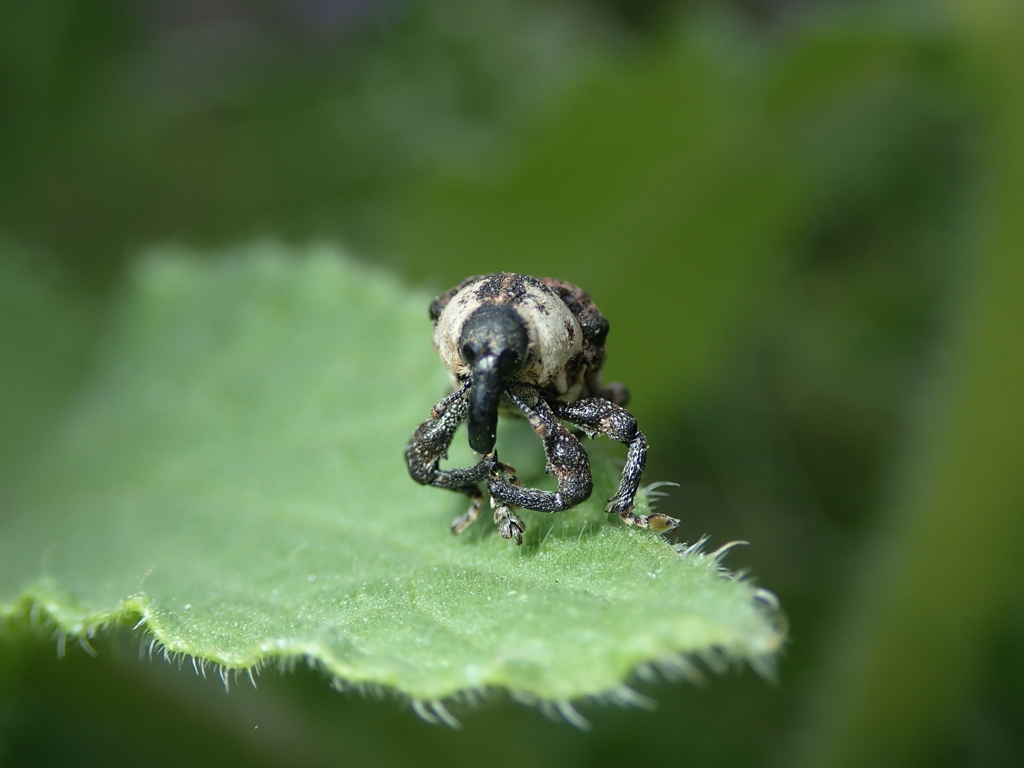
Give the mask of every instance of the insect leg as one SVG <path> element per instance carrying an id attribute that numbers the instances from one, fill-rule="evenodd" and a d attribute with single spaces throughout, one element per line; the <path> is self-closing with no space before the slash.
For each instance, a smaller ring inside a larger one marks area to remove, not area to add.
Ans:
<path id="1" fill-rule="evenodd" d="M 459 534 L 479 517 L 483 496 L 479 483 L 486 479 L 494 464 L 494 457 L 485 457 L 474 467 L 453 469 L 439 469 L 439 463 L 446 455 L 458 425 L 467 417 L 468 405 L 465 395 L 468 384 L 434 406 L 431 417 L 422 423 L 414 432 L 405 450 L 409 473 L 416 482 L 466 494 L 472 500 L 468 511 L 451 523 L 452 533 Z"/>
<path id="2" fill-rule="evenodd" d="M 500 505 L 521 507 L 542 512 L 555 512 L 570 508 L 589 498 L 592 491 L 592 483 L 588 458 L 582 444 L 562 425 L 549 406 L 532 388 L 510 387 L 507 391 L 509 396 L 527 417 L 535 433 L 543 440 L 547 464 L 546 471 L 557 476 L 559 490 L 552 492 L 531 488 L 524 488 L 512 483 L 500 472 L 491 472 L 488 484 L 489 493 Z"/>
<path id="3" fill-rule="evenodd" d="M 627 457 L 618 489 L 609 502 L 606 512 L 618 514 L 625 523 L 659 531 L 675 529 L 680 521 L 663 514 L 656 513 L 646 517 L 633 513 L 635 495 L 639 486 L 646 461 L 647 443 L 643 433 L 638 429 L 635 417 L 622 407 L 608 400 L 597 398 L 587 398 L 573 402 L 555 402 L 554 406 L 557 416 L 580 428 L 590 436 L 602 435 L 628 446 Z"/>

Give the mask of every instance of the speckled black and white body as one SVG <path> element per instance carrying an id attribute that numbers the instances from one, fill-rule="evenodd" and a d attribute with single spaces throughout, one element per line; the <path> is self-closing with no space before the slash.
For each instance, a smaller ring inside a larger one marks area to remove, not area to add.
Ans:
<path id="1" fill-rule="evenodd" d="M 525 525 L 512 511 L 517 507 L 546 512 L 563 511 L 590 497 L 592 485 L 588 456 L 580 441 L 561 422 L 568 422 L 592 437 L 602 435 L 629 446 L 620 484 L 607 509 L 628 523 L 661 531 L 674 528 L 679 522 L 660 513 L 644 517 L 633 514 L 634 500 L 644 468 L 647 443 L 634 418 L 624 407 L 629 395 L 622 385 L 601 386 L 600 378 L 609 324 L 584 290 L 562 281 L 510 273 L 470 277 L 437 298 L 430 306 L 435 345 L 451 376 L 452 393 L 432 408 L 431 416 L 417 428 L 405 450 L 410 474 L 418 482 L 465 493 L 471 500 L 470 509 L 452 523 L 451 530 L 458 534 L 479 517 L 483 496 L 479 484 L 486 481 L 501 536 L 521 542 Z M 498 411 L 522 413 L 543 441 L 548 473 L 557 476 L 558 488 L 554 492 L 522 487 L 512 468 L 499 462 L 494 449 Z M 444 470 L 439 468 L 459 424 L 467 420 L 470 446 L 483 457 L 474 467 Z"/>

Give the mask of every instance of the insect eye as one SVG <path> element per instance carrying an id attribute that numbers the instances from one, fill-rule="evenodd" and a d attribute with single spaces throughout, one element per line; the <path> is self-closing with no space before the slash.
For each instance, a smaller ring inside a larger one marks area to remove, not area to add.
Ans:
<path id="1" fill-rule="evenodd" d="M 505 350 L 500 354 L 498 364 L 499 368 L 503 373 L 508 374 L 518 368 L 521 358 L 519 353 L 514 350 Z"/>
<path id="2" fill-rule="evenodd" d="M 460 352 L 464 362 L 469 365 L 472 365 L 476 358 L 475 350 L 468 344 L 464 344 L 461 348 Z"/>

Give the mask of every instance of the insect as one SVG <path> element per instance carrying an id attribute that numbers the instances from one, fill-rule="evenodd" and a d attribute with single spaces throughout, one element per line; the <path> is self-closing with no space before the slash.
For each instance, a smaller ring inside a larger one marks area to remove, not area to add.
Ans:
<path id="1" fill-rule="evenodd" d="M 568 282 L 513 273 L 497 273 L 467 278 L 434 300 L 430 307 L 435 346 L 450 375 L 452 392 L 433 407 L 429 418 L 415 430 L 405 450 L 410 475 L 417 482 L 466 494 L 471 501 L 468 511 L 451 522 L 451 531 L 457 535 L 478 519 L 484 497 L 479 484 L 486 482 L 500 536 L 520 544 L 526 526 L 513 510 L 521 508 L 550 513 L 569 509 L 590 498 L 593 486 L 588 456 L 580 440 L 562 422 L 569 423 L 591 437 L 602 435 L 629 446 L 619 487 L 608 503 L 606 512 L 618 514 L 625 523 L 664 532 L 678 527 L 678 520 L 658 513 L 645 517 L 634 513 L 634 502 L 646 460 L 647 443 L 634 418 L 625 408 L 629 392 L 620 384 L 601 385 L 601 373 L 609 324 L 586 292 Z M 547 473 L 557 477 L 557 492 L 523 487 L 511 467 L 499 461 L 495 449 L 498 413 L 524 416 L 543 442 Z M 439 469 L 458 426 L 466 420 L 470 447 L 482 457 L 474 467 Z"/>

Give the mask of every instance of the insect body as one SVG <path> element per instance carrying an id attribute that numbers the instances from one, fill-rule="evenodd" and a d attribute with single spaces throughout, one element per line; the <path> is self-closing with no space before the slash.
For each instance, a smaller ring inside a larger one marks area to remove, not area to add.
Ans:
<path id="1" fill-rule="evenodd" d="M 629 394 L 622 385 L 600 385 L 609 324 L 585 292 L 567 282 L 512 273 L 498 273 L 468 278 L 436 299 L 430 306 L 435 345 L 451 376 L 452 392 L 432 408 L 431 416 L 416 429 L 405 451 L 410 474 L 417 482 L 464 493 L 472 500 L 469 510 L 450 525 L 457 535 L 479 518 L 483 496 L 479 484 L 486 482 L 500 536 L 521 543 L 525 524 L 512 511 L 518 507 L 549 513 L 566 510 L 588 499 L 593 490 L 588 456 L 580 440 L 561 423 L 566 421 L 590 436 L 604 435 L 629 447 L 618 491 L 608 502 L 607 512 L 618 514 L 624 522 L 663 531 L 675 528 L 679 521 L 662 514 L 639 516 L 632 510 L 646 459 L 647 443 L 633 416 L 624 408 Z M 557 492 L 522 487 L 512 468 L 498 461 L 495 448 L 498 411 L 522 412 L 544 444 L 548 473 L 557 476 Z M 470 447 L 483 456 L 475 466 L 456 469 L 439 469 L 459 424 L 466 420 Z"/>

